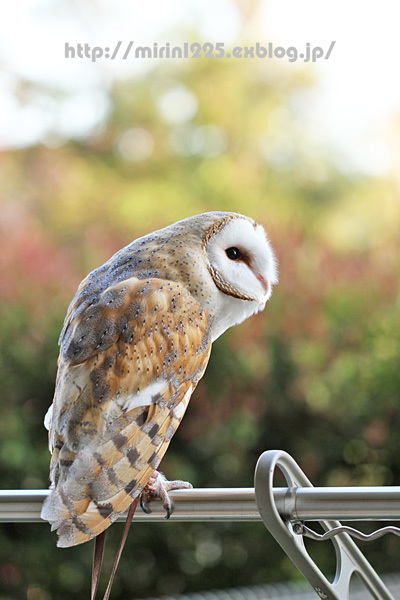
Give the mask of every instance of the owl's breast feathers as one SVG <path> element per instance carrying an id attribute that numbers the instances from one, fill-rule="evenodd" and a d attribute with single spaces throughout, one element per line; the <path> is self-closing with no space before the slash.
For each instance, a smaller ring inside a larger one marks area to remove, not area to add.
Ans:
<path id="1" fill-rule="evenodd" d="M 138 496 L 162 458 L 184 414 L 191 395 L 206 367 L 211 349 L 211 317 L 184 286 L 179 283 L 156 278 L 142 279 L 132 277 L 107 288 L 94 297 L 85 293 L 84 281 L 69 310 L 61 339 L 61 348 L 55 396 L 49 418 L 49 441 L 53 452 L 50 471 L 52 490 L 42 509 L 42 517 L 50 522 L 59 535 L 58 546 L 72 546 L 86 541 L 102 532 L 122 513 L 126 511 L 134 498 Z"/>

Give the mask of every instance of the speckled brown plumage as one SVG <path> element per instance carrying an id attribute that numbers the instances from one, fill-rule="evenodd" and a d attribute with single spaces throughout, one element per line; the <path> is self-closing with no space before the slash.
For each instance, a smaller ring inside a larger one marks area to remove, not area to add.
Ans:
<path id="1" fill-rule="evenodd" d="M 60 356 L 54 400 L 46 419 L 52 456 L 50 468 L 51 492 L 42 509 L 42 517 L 50 522 L 59 535 L 58 546 L 70 546 L 84 542 L 101 533 L 123 512 L 141 492 L 158 466 L 184 414 L 191 395 L 204 372 L 210 355 L 212 341 L 228 327 L 263 308 L 267 299 L 266 290 L 260 288 L 256 278 L 265 281 L 258 271 L 249 291 L 224 278 L 224 265 L 213 264 L 212 245 L 218 236 L 236 238 L 236 229 L 224 234 L 230 222 L 251 223 L 242 227 L 247 235 L 261 227 L 249 219 L 233 213 L 208 213 L 190 218 L 139 239 L 120 251 L 101 267 L 92 272 L 81 284 L 69 308 L 60 338 Z M 266 253 L 265 234 L 262 229 L 259 242 Z"/>
<path id="2" fill-rule="evenodd" d="M 51 479 L 56 486 L 47 508 L 58 511 L 56 525 L 60 537 L 70 545 L 83 542 L 100 533 L 125 510 L 146 484 L 162 458 L 183 416 L 191 393 L 204 371 L 210 354 L 209 316 L 181 284 L 162 280 L 132 278 L 106 290 L 101 294 L 95 312 L 92 305 L 83 310 L 77 307 L 80 316 L 68 322 L 64 333 L 52 420 L 56 425 L 52 442 L 54 449 L 51 464 Z M 153 395 L 151 405 L 125 409 L 129 396 L 138 397 L 153 382 L 162 382 L 163 387 Z"/>

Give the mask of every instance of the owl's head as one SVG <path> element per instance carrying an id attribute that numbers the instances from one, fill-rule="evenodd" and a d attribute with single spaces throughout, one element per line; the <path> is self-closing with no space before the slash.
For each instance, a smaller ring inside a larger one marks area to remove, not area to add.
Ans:
<path id="1" fill-rule="evenodd" d="M 203 238 L 203 250 L 205 254 L 208 269 L 217 288 L 223 293 L 234 298 L 265 305 L 272 292 L 272 286 L 277 283 L 277 266 L 274 254 L 263 227 L 252 220 L 239 214 L 229 214 L 210 226 Z"/>
<path id="2" fill-rule="evenodd" d="M 263 310 L 272 292 L 272 286 L 278 282 L 276 259 L 263 227 L 251 219 L 242 215 L 234 213 L 208 213 L 207 217 L 213 218 L 202 237 L 202 249 L 208 271 L 216 290 L 212 295 L 213 299 L 208 307 L 214 318 L 213 339 L 215 339 L 228 328 L 243 321 L 251 315 Z"/>

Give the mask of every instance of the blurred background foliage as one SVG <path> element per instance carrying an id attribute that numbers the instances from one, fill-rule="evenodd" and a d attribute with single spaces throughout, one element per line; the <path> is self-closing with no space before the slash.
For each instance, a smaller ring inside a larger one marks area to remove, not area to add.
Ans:
<path id="1" fill-rule="evenodd" d="M 265 225 L 279 260 L 280 281 L 264 313 L 225 334 L 214 346 L 210 364 L 162 466 L 168 477 L 188 479 L 197 487 L 252 486 L 255 463 L 262 450 L 277 448 L 291 453 L 315 485 L 400 485 L 399 429 L 400 351 L 399 323 L 400 225 L 399 181 L 395 174 L 374 178 L 337 170 L 331 149 L 315 153 L 298 107 L 314 84 L 312 69 L 282 72 L 253 61 L 234 62 L 205 60 L 175 64 L 165 63 L 132 80 L 116 82 L 108 91 L 110 110 L 106 119 L 92 131 L 64 140 L 55 137 L 35 146 L 1 153 L 0 256 L 0 375 L 1 379 L 0 466 L 2 488 L 45 488 L 48 484 L 49 453 L 42 419 L 52 399 L 58 351 L 57 341 L 67 307 L 82 277 L 134 238 L 188 216 L 210 210 L 242 211 Z M 300 577 L 261 524 L 167 524 L 133 525 L 114 586 L 113 598 L 133 598 L 218 587 L 253 584 Z M 77 599 L 88 595 L 92 545 L 65 550 L 56 549 L 56 537 L 45 524 L 3 524 L 0 528 L 0 599 Z M 398 540 L 387 537 L 363 548 L 380 573 L 398 570 L 400 551 Z M 110 569 L 121 532 L 121 524 L 112 526 L 106 551 L 105 570 Z M 319 549 L 319 561 L 331 568 L 330 555 L 325 545 Z M 32 83 L 20 82 L 28 91 Z"/>

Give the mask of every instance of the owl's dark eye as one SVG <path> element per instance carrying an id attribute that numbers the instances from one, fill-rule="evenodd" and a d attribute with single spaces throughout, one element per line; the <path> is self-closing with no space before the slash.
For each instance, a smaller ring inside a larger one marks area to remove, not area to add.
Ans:
<path id="1" fill-rule="evenodd" d="M 240 259 L 241 257 L 242 259 L 242 254 L 238 248 L 236 247 L 231 247 L 225 250 L 225 251 L 228 258 L 235 261 Z"/>

